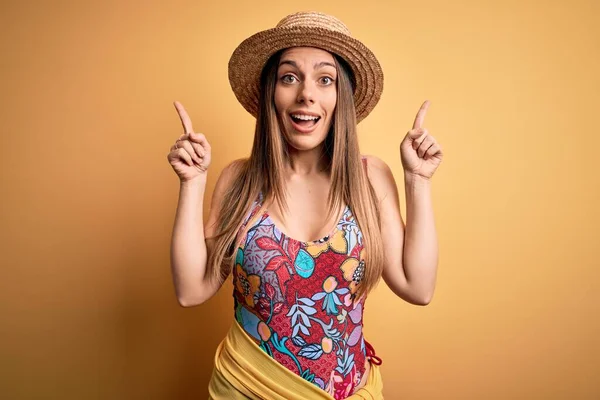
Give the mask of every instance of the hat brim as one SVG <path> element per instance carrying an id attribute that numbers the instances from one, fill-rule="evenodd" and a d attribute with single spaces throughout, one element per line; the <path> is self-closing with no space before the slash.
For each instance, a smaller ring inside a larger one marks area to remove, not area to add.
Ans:
<path id="1" fill-rule="evenodd" d="M 259 85 L 259 79 L 262 69 L 269 58 L 278 51 L 286 48 L 303 46 L 320 48 L 340 56 L 348 63 L 354 75 L 356 83 L 354 94 L 354 100 L 357 122 L 363 120 L 373 109 L 380 99 L 383 89 L 383 74 L 380 64 L 372 52 L 362 43 L 352 37 L 339 32 L 317 27 L 302 27 L 296 26 L 274 28 L 256 33 L 242 42 L 234 51 L 229 61 L 229 81 L 236 98 L 249 113 L 256 117 L 258 113 Z"/>

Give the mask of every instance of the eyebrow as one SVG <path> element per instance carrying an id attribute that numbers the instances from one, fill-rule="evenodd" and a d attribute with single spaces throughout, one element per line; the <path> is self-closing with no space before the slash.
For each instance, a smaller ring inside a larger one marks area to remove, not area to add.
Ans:
<path id="1" fill-rule="evenodd" d="M 334 68 L 335 68 L 335 65 L 329 62 L 325 61 L 321 61 L 314 64 L 314 66 L 313 66 L 315 70 L 318 69 L 322 68 L 326 66 L 330 66 Z M 293 67 L 298 68 L 298 66 L 296 62 L 292 60 L 282 60 L 279 64 L 279 66 L 286 64 L 292 65 Z"/>

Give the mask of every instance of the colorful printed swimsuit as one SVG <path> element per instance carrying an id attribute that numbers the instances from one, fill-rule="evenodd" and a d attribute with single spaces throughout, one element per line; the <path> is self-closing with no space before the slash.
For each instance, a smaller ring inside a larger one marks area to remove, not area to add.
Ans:
<path id="1" fill-rule="evenodd" d="M 288 237 L 277 228 L 266 211 L 256 220 L 240 243 L 233 273 L 235 318 L 243 328 L 264 351 L 285 367 L 327 392 L 336 399 L 343 399 L 351 395 L 365 373 L 365 357 L 381 362 L 370 345 L 362 336 L 364 299 L 358 300 L 353 296 L 362 278 L 364 270 L 364 256 L 362 234 L 349 207 L 347 205 L 335 229 L 327 236 L 317 241 L 303 242 Z M 263 200 L 261 195 L 254 203 L 241 228 L 240 233 L 260 209 Z"/>

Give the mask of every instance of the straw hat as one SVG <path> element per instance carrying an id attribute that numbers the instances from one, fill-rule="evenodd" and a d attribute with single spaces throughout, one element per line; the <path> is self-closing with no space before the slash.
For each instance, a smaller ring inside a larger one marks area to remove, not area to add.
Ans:
<path id="1" fill-rule="evenodd" d="M 285 17 L 274 28 L 259 32 L 244 40 L 234 51 L 229 61 L 229 81 L 238 100 L 247 111 L 256 118 L 258 113 L 260 74 L 268 58 L 281 49 L 300 46 L 317 47 L 338 55 L 348 63 L 354 75 L 356 82 L 354 98 L 357 119 L 358 123 L 368 115 L 379 101 L 383 88 L 383 73 L 380 65 L 374 54 L 364 44 L 352 37 L 349 30 L 339 19 L 326 14 L 315 12 L 299 12 Z"/>

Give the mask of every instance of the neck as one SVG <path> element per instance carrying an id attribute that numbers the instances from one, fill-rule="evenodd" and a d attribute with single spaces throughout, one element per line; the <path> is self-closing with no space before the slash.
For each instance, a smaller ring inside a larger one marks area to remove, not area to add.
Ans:
<path id="1" fill-rule="evenodd" d="M 286 173 L 289 175 L 299 175 L 304 176 L 308 175 L 321 174 L 327 170 L 329 163 L 328 157 L 323 150 L 323 143 L 319 146 L 310 150 L 298 150 L 294 148 L 288 148 L 289 159 L 287 165 L 287 169 Z"/>

